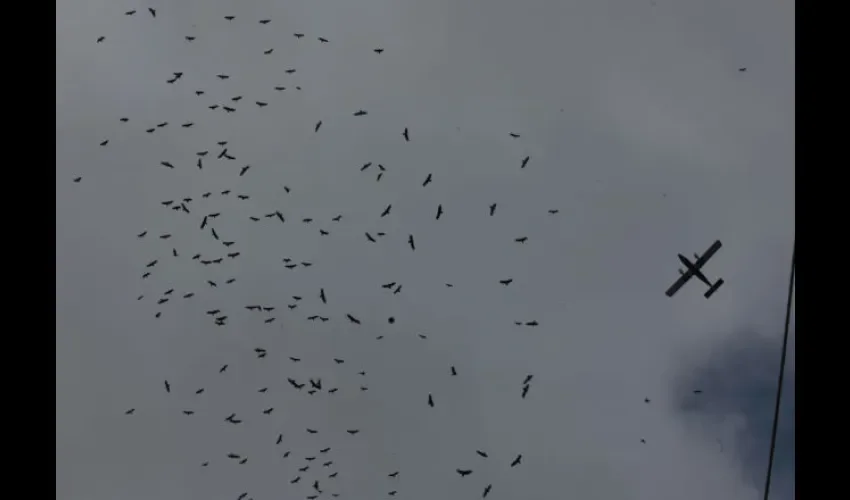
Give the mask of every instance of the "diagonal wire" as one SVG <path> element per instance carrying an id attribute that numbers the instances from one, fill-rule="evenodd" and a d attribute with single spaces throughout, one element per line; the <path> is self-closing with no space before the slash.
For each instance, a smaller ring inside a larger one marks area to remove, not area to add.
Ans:
<path id="1" fill-rule="evenodd" d="M 768 463 L 764 492 L 764 500 L 768 500 L 769 496 L 776 443 L 782 390 L 784 379 L 784 375 L 786 360 L 793 292 L 794 288 L 796 253 L 796 242 L 794 245 L 792 256 L 786 310 L 783 341 L 774 411 Z"/>

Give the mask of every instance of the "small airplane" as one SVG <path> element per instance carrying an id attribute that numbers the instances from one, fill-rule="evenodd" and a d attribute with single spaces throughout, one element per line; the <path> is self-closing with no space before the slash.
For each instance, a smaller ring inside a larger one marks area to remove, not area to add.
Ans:
<path id="1" fill-rule="evenodd" d="M 720 287 L 725 280 L 718 278 L 713 285 L 700 270 L 706 263 L 722 246 L 721 242 L 717 240 L 708 248 L 702 256 L 694 254 L 696 261 L 692 263 L 683 254 L 678 254 L 678 258 L 687 269 L 687 272 L 679 268 L 680 277 L 665 293 L 668 297 L 672 297 L 681 287 L 693 277 L 697 277 L 701 281 L 707 285 L 710 289 L 703 295 L 709 299 Z"/>

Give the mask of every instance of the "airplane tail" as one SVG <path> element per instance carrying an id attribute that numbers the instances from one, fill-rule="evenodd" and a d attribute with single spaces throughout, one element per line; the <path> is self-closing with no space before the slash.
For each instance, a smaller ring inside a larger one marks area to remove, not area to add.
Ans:
<path id="1" fill-rule="evenodd" d="M 724 281 L 723 279 L 718 279 L 715 283 L 715 284 L 710 287 L 708 291 L 704 294 L 705 298 L 709 298 L 723 285 Z"/>

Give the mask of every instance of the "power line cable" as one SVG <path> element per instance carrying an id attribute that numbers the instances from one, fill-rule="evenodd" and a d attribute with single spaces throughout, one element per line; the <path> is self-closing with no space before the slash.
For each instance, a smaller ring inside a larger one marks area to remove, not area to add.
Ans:
<path id="1" fill-rule="evenodd" d="M 768 500 L 769 496 L 772 475 L 777 435 L 780 407 L 787 353 L 787 349 L 792 302 L 794 286 L 796 254 L 796 241 L 793 246 L 786 310 L 783 341 L 774 411 L 769 455 L 765 485 L 764 492 L 764 500 Z"/>

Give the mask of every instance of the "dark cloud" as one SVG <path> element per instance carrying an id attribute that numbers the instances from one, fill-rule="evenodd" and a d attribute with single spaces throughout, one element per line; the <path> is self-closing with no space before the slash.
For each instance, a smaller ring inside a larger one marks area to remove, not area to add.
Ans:
<path id="1" fill-rule="evenodd" d="M 708 354 L 678 384 L 676 401 L 678 410 L 684 418 L 699 425 L 707 435 L 714 435 L 729 423 L 733 428 L 734 443 L 725 443 L 725 448 L 736 456 L 748 479 L 763 492 L 768 461 L 781 351 L 781 334 L 766 336 L 750 330 L 743 330 L 730 337 L 714 349 L 707 349 Z M 773 499 L 793 498 L 795 463 L 795 413 L 795 366 L 793 352 L 795 330 L 791 328 L 789 350 L 785 372 L 771 488 Z M 702 394 L 693 394 L 694 389 L 702 390 Z"/>

